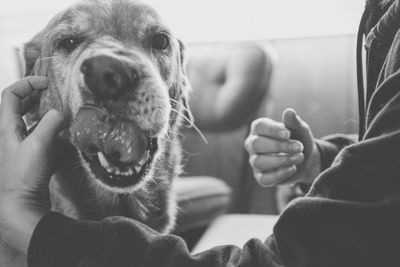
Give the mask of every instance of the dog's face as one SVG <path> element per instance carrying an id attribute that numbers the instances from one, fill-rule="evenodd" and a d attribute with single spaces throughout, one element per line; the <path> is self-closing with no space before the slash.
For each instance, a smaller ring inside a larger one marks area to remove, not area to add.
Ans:
<path id="1" fill-rule="evenodd" d="M 25 54 L 27 74 L 43 75 L 49 77 L 50 87 L 43 95 L 37 113 L 40 117 L 51 108 L 62 110 L 70 122 L 66 127 L 66 136 L 79 152 L 81 162 L 90 177 L 109 190 L 127 192 L 134 190 L 155 174 L 155 169 L 164 167 L 158 161 L 165 160 L 167 152 L 163 150 L 171 135 L 176 130 L 181 112 L 186 109 L 188 86 L 183 69 L 183 46 L 163 23 L 157 13 L 150 7 L 142 3 L 127 0 L 101 1 L 89 0 L 76 5 L 57 15 L 46 28 L 25 45 Z"/>

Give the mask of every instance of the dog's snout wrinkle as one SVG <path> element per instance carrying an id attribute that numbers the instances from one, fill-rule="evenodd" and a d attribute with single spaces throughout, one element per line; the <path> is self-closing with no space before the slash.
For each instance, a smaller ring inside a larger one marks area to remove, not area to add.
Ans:
<path id="1" fill-rule="evenodd" d="M 95 94 L 95 96 L 101 99 L 105 99 L 116 98 L 123 95 L 128 92 L 134 90 L 137 86 L 139 76 L 134 66 L 129 66 L 116 58 L 100 55 L 102 56 L 97 56 L 84 60 L 80 69 L 84 76 L 85 85 Z"/>

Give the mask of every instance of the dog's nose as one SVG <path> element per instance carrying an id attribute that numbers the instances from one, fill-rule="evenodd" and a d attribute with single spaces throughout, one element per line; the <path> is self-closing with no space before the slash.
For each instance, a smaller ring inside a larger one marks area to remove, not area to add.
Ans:
<path id="1" fill-rule="evenodd" d="M 134 89 L 137 85 L 138 79 L 138 74 L 135 68 L 120 60 L 109 56 L 101 55 L 84 60 L 80 69 L 83 74 L 86 85 L 95 95 L 101 99 L 115 98 L 122 95 L 127 92 Z"/>

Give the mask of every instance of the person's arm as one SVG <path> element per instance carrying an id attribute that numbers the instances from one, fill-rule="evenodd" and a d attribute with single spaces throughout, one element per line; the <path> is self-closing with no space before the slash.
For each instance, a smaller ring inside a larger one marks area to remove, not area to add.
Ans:
<path id="1" fill-rule="evenodd" d="M 63 125 L 63 115 L 55 110 L 47 113 L 29 134 L 23 121 L 22 116 L 39 101 L 41 91 L 46 89 L 48 84 L 46 77 L 27 77 L 15 83 L 3 91 L 0 107 L 0 237 L 2 242 L 24 254 L 28 254 L 29 266 L 70 266 L 175 266 L 209 266 L 244 265 L 259 266 L 263 265 L 278 266 L 268 246 L 259 241 L 250 241 L 244 250 L 230 246 L 212 250 L 197 256 L 191 256 L 182 240 L 172 235 L 161 235 L 136 221 L 121 217 L 108 218 L 100 222 L 76 221 L 55 213 L 50 213 L 50 205 L 49 182 L 61 159 L 59 143 L 56 137 Z"/>
<path id="2" fill-rule="evenodd" d="M 119 217 L 113 217 L 107 218 L 100 222 L 73 220 L 58 213 L 50 212 L 42 219 L 37 226 L 30 242 L 28 254 L 28 267 L 76 267 L 80 266 L 91 267 L 112 266 L 125 267 L 143 266 L 150 267 L 186 267 L 249 266 L 255 267 L 268 266 L 275 267 L 282 266 L 273 244 L 268 241 L 264 243 L 254 238 L 246 243 L 243 249 L 233 246 L 224 246 L 211 249 L 196 255 L 191 255 L 182 239 L 173 235 L 161 235 L 142 224 L 129 218 Z"/>
<path id="3" fill-rule="evenodd" d="M 400 121 L 395 119 L 400 115 L 400 90 L 389 90 L 391 85 L 400 84 L 400 74 L 396 74 L 380 89 L 392 94 L 389 102 L 370 125 L 366 135 L 367 139 L 343 149 L 336 158 L 331 167 L 324 171 L 314 183 L 309 194 L 290 203 L 281 216 L 274 228 L 274 234 L 263 243 L 254 239 L 249 241 L 242 249 L 231 246 L 217 247 L 196 255 L 191 255 L 182 240 L 172 235 L 161 235 L 152 231 L 144 225 L 126 218 L 110 218 L 100 222 L 75 221 L 57 214 L 49 214 L 41 220 L 32 237 L 29 250 L 29 267 L 64 266 L 172 266 L 176 267 L 209 266 L 261 266 L 354 267 L 399 266 L 400 262 L 400 162 L 398 154 L 400 146 Z"/>
<path id="4" fill-rule="evenodd" d="M 350 145 L 355 144 L 358 140 L 358 134 L 332 134 L 319 139 L 314 140 L 317 151 L 318 149 L 317 157 L 315 157 L 314 162 L 318 160 L 318 173 L 314 172 L 313 179 L 304 179 L 298 182 L 295 187 L 287 192 L 283 189 L 277 190 L 277 199 L 279 210 L 286 206 L 289 201 L 296 198 L 300 196 L 304 196 L 309 190 L 315 178 L 317 178 L 319 174 L 330 167 L 334 160 L 341 150 Z"/>
<path id="5" fill-rule="evenodd" d="M 321 164 L 320 163 L 321 168 L 321 172 L 330 167 L 333 161 L 339 152 L 344 148 L 352 144 L 356 143 L 358 139 L 358 135 L 354 134 L 350 135 L 342 134 L 335 134 L 324 137 L 320 139 L 316 139 L 315 142 L 319 151 Z"/>
<path id="6" fill-rule="evenodd" d="M 325 171 L 314 184 L 308 196 L 294 201 L 284 211 L 274 229 L 274 234 L 263 243 L 255 239 L 250 240 L 242 249 L 232 246 L 217 247 L 196 255 L 191 255 L 180 238 L 170 235 L 161 235 L 136 221 L 119 217 L 109 218 L 99 222 L 76 221 L 54 213 L 49 214 L 41 220 L 32 237 L 29 250 L 29 267 L 64 266 L 172 266 L 176 267 L 209 266 L 265 266 L 352 267 L 398 266 L 400 262 L 400 212 L 400 183 L 398 177 L 400 170 L 398 151 L 400 144 L 400 123 L 397 128 L 389 132 L 346 148 L 339 154 L 332 167 Z"/>

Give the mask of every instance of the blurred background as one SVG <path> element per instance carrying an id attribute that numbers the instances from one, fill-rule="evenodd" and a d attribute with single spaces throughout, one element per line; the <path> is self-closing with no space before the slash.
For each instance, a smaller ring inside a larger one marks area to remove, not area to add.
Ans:
<path id="1" fill-rule="evenodd" d="M 181 210 L 178 219 L 178 232 L 206 227 L 220 213 L 243 214 L 278 214 L 290 196 L 291 188 L 283 187 L 277 195 L 277 188 L 262 188 L 256 184 L 249 166 L 247 154 L 243 148 L 243 142 L 248 133 L 250 123 L 255 118 L 265 116 L 280 120 L 282 112 L 286 107 L 294 107 L 300 116 L 309 123 L 316 137 L 334 133 L 356 133 L 358 128 L 355 52 L 357 27 L 364 7 L 364 0 L 248 0 L 244 1 L 230 0 L 144 0 L 156 8 L 173 30 L 187 45 L 188 64 L 187 71 L 193 90 L 191 103 L 196 123 L 206 137 L 207 143 L 192 129 L 184 130 L 185 175 L 180 180 L 177 186 Z M 47 21 L 58 11 L 74 2 L 69 0 L 14 0 L 3 3 L 0 16 L 0 91 L 18 78 L 18 62 L 15 50 L 46 25 Z"/>
<path id="2" fill-rule="evenodd" d="M 190 0 L 145 0 L 155 7 L 181 39 L 188 43 L 203 43 L 227 41 L 259 41 L 268 40 L 334 36 L 343 35 L 351 35 L 355 33 L 360 15 L 363 9 L 364 1 L 360 0 L 251 0 L 244 1 L 230 0 L 204 0 L 200 1 Z M 10 61 L 10 46 L 26 41 L 43 27 L 54 14 L 75 2 L 74 0 L 13 0 L 3 4 L 0 13 L 0 59 L 3 64 L 0 67 L 1 74 L 0 81 L 0 89 L 15 79 L 10 65 L 4 63 Z"/>

